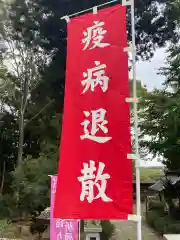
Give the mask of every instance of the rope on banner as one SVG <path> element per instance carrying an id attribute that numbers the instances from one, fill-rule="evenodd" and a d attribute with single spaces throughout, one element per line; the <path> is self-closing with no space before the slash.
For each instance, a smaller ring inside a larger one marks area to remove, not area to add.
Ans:
<path id="1" fill-rule="evenodd" d="M 138 130 L 138 119 L 137 102 L 138 104 L 137 96 L 137 92 L 136 71 L 136 51 L 135 30 L 135 21 L 134 4 L 134 0 L 122 0 L 122 5 L 126 6 L 130 5 L 131 7 L 131 25 L 132 41 L 132 45 L 129 47 L 124 49 L 124 51 L 126 51 L 131 52 L 132 56 L 133 64 L 132 62 L 133 82 L 133 98 L 127 99 L 126 98 L 126 102 L 131 102 L 133 103 L 134 115 L 134 120 L 135 140 L 135 154 L 128 154 L 127 157 L 132 159 L 136 161 L 136 166 L 135 164 L 136 170 L 136 217 L 132 215 L 133 216 L 129 216 L 129 220 L 132 220 L 137 221 L 137 238 L 138 240 L 142 240 L 142 227 L 141 210 L 141 206 L 140 185 L 140 160 L 139 151 Z"/>
<path id="2" fill-rule="evenodd" d="M 62 19 L 66 20 L 67 23 L 70 22 L 70 17 L 68 16 L 65 16 L 61 17 L 61 20 L 64 20 Z"/>
<path id="3" fill-rule="evenodd" d="M 69 22 L 71 16 L 72 17 L 79 15 L 83 13 L 85 13 L 89 11 L 93 10 L 93 13 L 96 14 L 97 14 L 97 9 L 100 7 L 102 7 L 110 4 L 116 2 L 120 1 L 118 0 L 111 0 L 111 1 L 98 5 L 84 10 L 68 15 L 64 16 L 59 19 L 63 20 L 67 20 L 65 21 Z"/>

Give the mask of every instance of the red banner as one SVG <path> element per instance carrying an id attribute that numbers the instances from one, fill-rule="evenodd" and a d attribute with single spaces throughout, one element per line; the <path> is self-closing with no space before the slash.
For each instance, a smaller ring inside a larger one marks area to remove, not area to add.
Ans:
<path id="1" fill-rule="evenodd" d="M 63 125 L 60 152 L 60 158 L 55 206 L 54 217 L 64 219 L 127 219 L 128 215 L 132 213 L 132 171 L 131 160 L 127 160 L 127 154 L 131 153 L 130 132 L 130 121 L 129 106 L 125 99 L 129 96 L 128 71 L 128 56 L 124 49 L 127 45 L 126 20 L 126 7 L 118 5 L 101 10 L 96 14 L 90 13 L 70 20 L 68 24 L 67 65 L 65 99 Z"/>

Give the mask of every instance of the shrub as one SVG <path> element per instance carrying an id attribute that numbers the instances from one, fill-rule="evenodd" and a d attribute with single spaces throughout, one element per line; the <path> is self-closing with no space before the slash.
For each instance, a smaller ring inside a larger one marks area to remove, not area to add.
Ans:
<path id="1" fill-rule="evenodd" d="M 159 214 L 154 210 L 150 211 L 149 211 L 147 215 L 147 220 L 148 224 L 152 227 L 154 227 L 154 223 L 155 219 L 157 219 L 159 216 Z"/>
<path id="2" fill-rule="evenodd" d="M 148 225 L 152 227 L 155 231 L 161 235 L 165 234 L 173 234 L 180 233 L 180 221 L 177 221 L 170 216 L 168 215 L 166 215 L 161 212 L 157 210 L 151 210 L 150 212 L 149 210 L 147 217 L 147 221 Z"/>
<path id="3" fill-rule="evenodd" d="M 163 203 L 157 200 L 152 200 L 150 201 L 149 201 L 148 205 L 149 209 L 158 210 L 164 210 L 164 206 Z"/>
<path id="4" fill-rule="evenodd" d="M 32 222 L 30 226 L 30 231 L 32 235 L 38 235 L 38 239 L 40 240 L 42 237 L 42 235 L 47 228 L 47 224 L 45 224 L 41 222 L 34 218 L 33 220 L 32 218 Z"/>
<path id="5" fill-rule="evenodd" d="M 1 219 L 4 219 L 13 217 L 16 211 L 15 210 L 15 202 L 13 198 L 11 198 L 13 197 L 7 194 L 6 194 L 2 196 L 1 194 L 0 199 L 0 213 Z"/>
<path id="6" fill-rule="evenodd" d="M 164 234 L 165 230 L 165 229 L 168 225 L 169 224 L 173 221 L 172 220 L 167 214 L 166 216 L 158 217 L 155 219 L 153 224 L 154 226 L 154 228 L 156 231 L 157 232 L 160 234 Z"/>
<path id="7" fill-rule="evenodd" d="M 164 233 L 173 234 L 180 234 L 180 222 L 176 222 L 178 223 L 173 223 L 166 226 L 164 230 Z"/>
<path id="8" fill-rule="evenodd" d="M 115 231 L 115 228 L 113 224 L 108 220 L 103 220 L 102 222 L 101 220 L 102 233 L 101 231 L 100 239 L 103 240 L 107 240 L 111 238 Z"/>

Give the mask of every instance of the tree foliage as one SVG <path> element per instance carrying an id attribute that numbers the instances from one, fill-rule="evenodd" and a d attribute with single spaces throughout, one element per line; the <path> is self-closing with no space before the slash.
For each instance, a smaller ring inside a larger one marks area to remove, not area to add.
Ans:
<path id="1" fill-rule="evenodd" d="M 48 50 L 61 49 L 61 50 L 65 48 L 66 36 L 65 22 L 59 20 L 62 16 L 77 12 L 109 1 L 96 0 L 90 1 L 92 2 L 81 0 L 77 1 L 73 0 L 64 0 L 56 1 L 58 0 L 49 1 L 45 0 L 39 1 L 32 0 L 25 2 L 22 0 L 15 0 L 12 9 L 12 17 L 14 21 L 15 30 L 19 31 L 28 43 L 39 44 Z M 177 16 L 174 16 L 174 3 L 177 1 L 159 0 L 135 0 L 136 29 L 137 33 L 136 38 L 138 53 L 141 56 L 151 57 L 152 54 L 157 46 L 163 46 L 167 40 L 176 40 L 176 21 L 174 21 Z M 130 12 L 128 9 L 128 30 L 130 30 Z M 129 35 L 129 39 L 131 38 L 130 31 L 128 31 Z"/>
<path id="2" fill-rule="evenodd" d="M 33 159 L 30 157 L 20 164 L 12 173 L 12 179 L 11 188 L 13 191 L 5 195 L 5 199 L 8 199 L 7 203 L 3 198 L 0 203 L 2 207 L 0 212 L 3 217 L 4 210 L 10 217 L 28 217 L 32 215 L 36 215 L 35 216 L 43 210 L 49 205 L 49 201 L 50 191 L 49 193 L 50 185 L 50 180 L 49 175 L 56 174 L 57 169 L 58 151 L 57 147 L 55 145 L 48 143 L 42 145 L 44 153 L 41 153 L 39 157 L 35 159 Z"/>
<path id="3" fill-rule="evenodd" d="M 141 121 L 140 125 L 142 133 L 142 135 L 150 136 L 150 138 L 144 139 L 142 141 L 142 147 L 147 148 L 155 155 L 158 154 L 163 157 L 163 162 L 168 169 L 175 170 L 180 169 L 180 165 L 179 156 L 180 152 L 179 148 L 180 140 L 180 96 L 179 92 L 180 74 L 179 67 L 180 47 L 178 43 L 176 46 L 171 46 L 168 51 L 167 66 L 161 69 L 161 74 L 164 74 L 166 78 L 164 85 L 165 86 L 163 90 L 154 90 L 152 93 L 148 93 L 146 97 L 142 102 L 141 117 Z"/>
<path id="4" fill-rule="evenodd" d="M 23 0 L 15 0 L 12 5 L 11 12 L 11 17 L 13 21 L 14 27 L 19 36 L 27 45 L 31 45 L 35 48 L 42 47 L 50 56 L 50 64 L 48 65 L 44 74 L 44 80 L 37 90 L 42 89 L 39 93 L 38 91 L 39 97 L 43 97 L 44 93 L 51 98 L 55 98 L 55 108 L 59 110 L 62 109 L 63 104 L 66 57 L 66 47 L 67 33 L 65 21 L 60 20 L 61 17 L 81 10 L 89 8 L 95 5 L 101 4 L 108 1 L 100 0 L 94 0 L 90 1 L 84 0 L 56 0 L 50 1 L 44 0 L 40 1 L 32 0 L 26 2 Z M 173 6 L 174 0 L 135 0 L 136 7 L 135 12 L 137 53 L 139 58 L 148 59 L 152 57 L 156 48 L 165 46 L 167 41 L 177 42 L 176 23 L 174 20 L 177 16 L 174 15 Z M 130 10 L 128 7 L 127 16 L 128 19 L 127 24 L 129 42 L 131 40 Z"/>

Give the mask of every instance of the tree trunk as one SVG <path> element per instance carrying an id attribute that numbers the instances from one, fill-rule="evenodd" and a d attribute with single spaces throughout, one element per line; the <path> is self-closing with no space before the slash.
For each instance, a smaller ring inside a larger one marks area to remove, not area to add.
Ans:
<path id="1" fill-rule="evenodd" d="M 19 138 L 18 151 L 17 166 L 18 166 L 22 163 L 23 151 L 24 135 L 24 112 L 22 111 L 20 111 L 19 127 Z"/>
<path id="2" fill-rule="evenodd" d="M 18 153 L 17 166 L 18 166 L 22 163 L 23 153 L 24 137 L 24 118 L 25 112 L 27 105 L 28 92 L 29 86 L 29 79 L 26 75 L 25 81 L 21 89 L 22 94 L 21 99 L 20 113 L 19 120 L 19 138 Z"/>
<path id="3" fill-rule="evenodd" d="M 2 195 L 4 186 L 5 175 L 6 165 L 5 161 L 3 162 L 2 175 L 1 184 L 0 191 L 0 195 Z"/>

